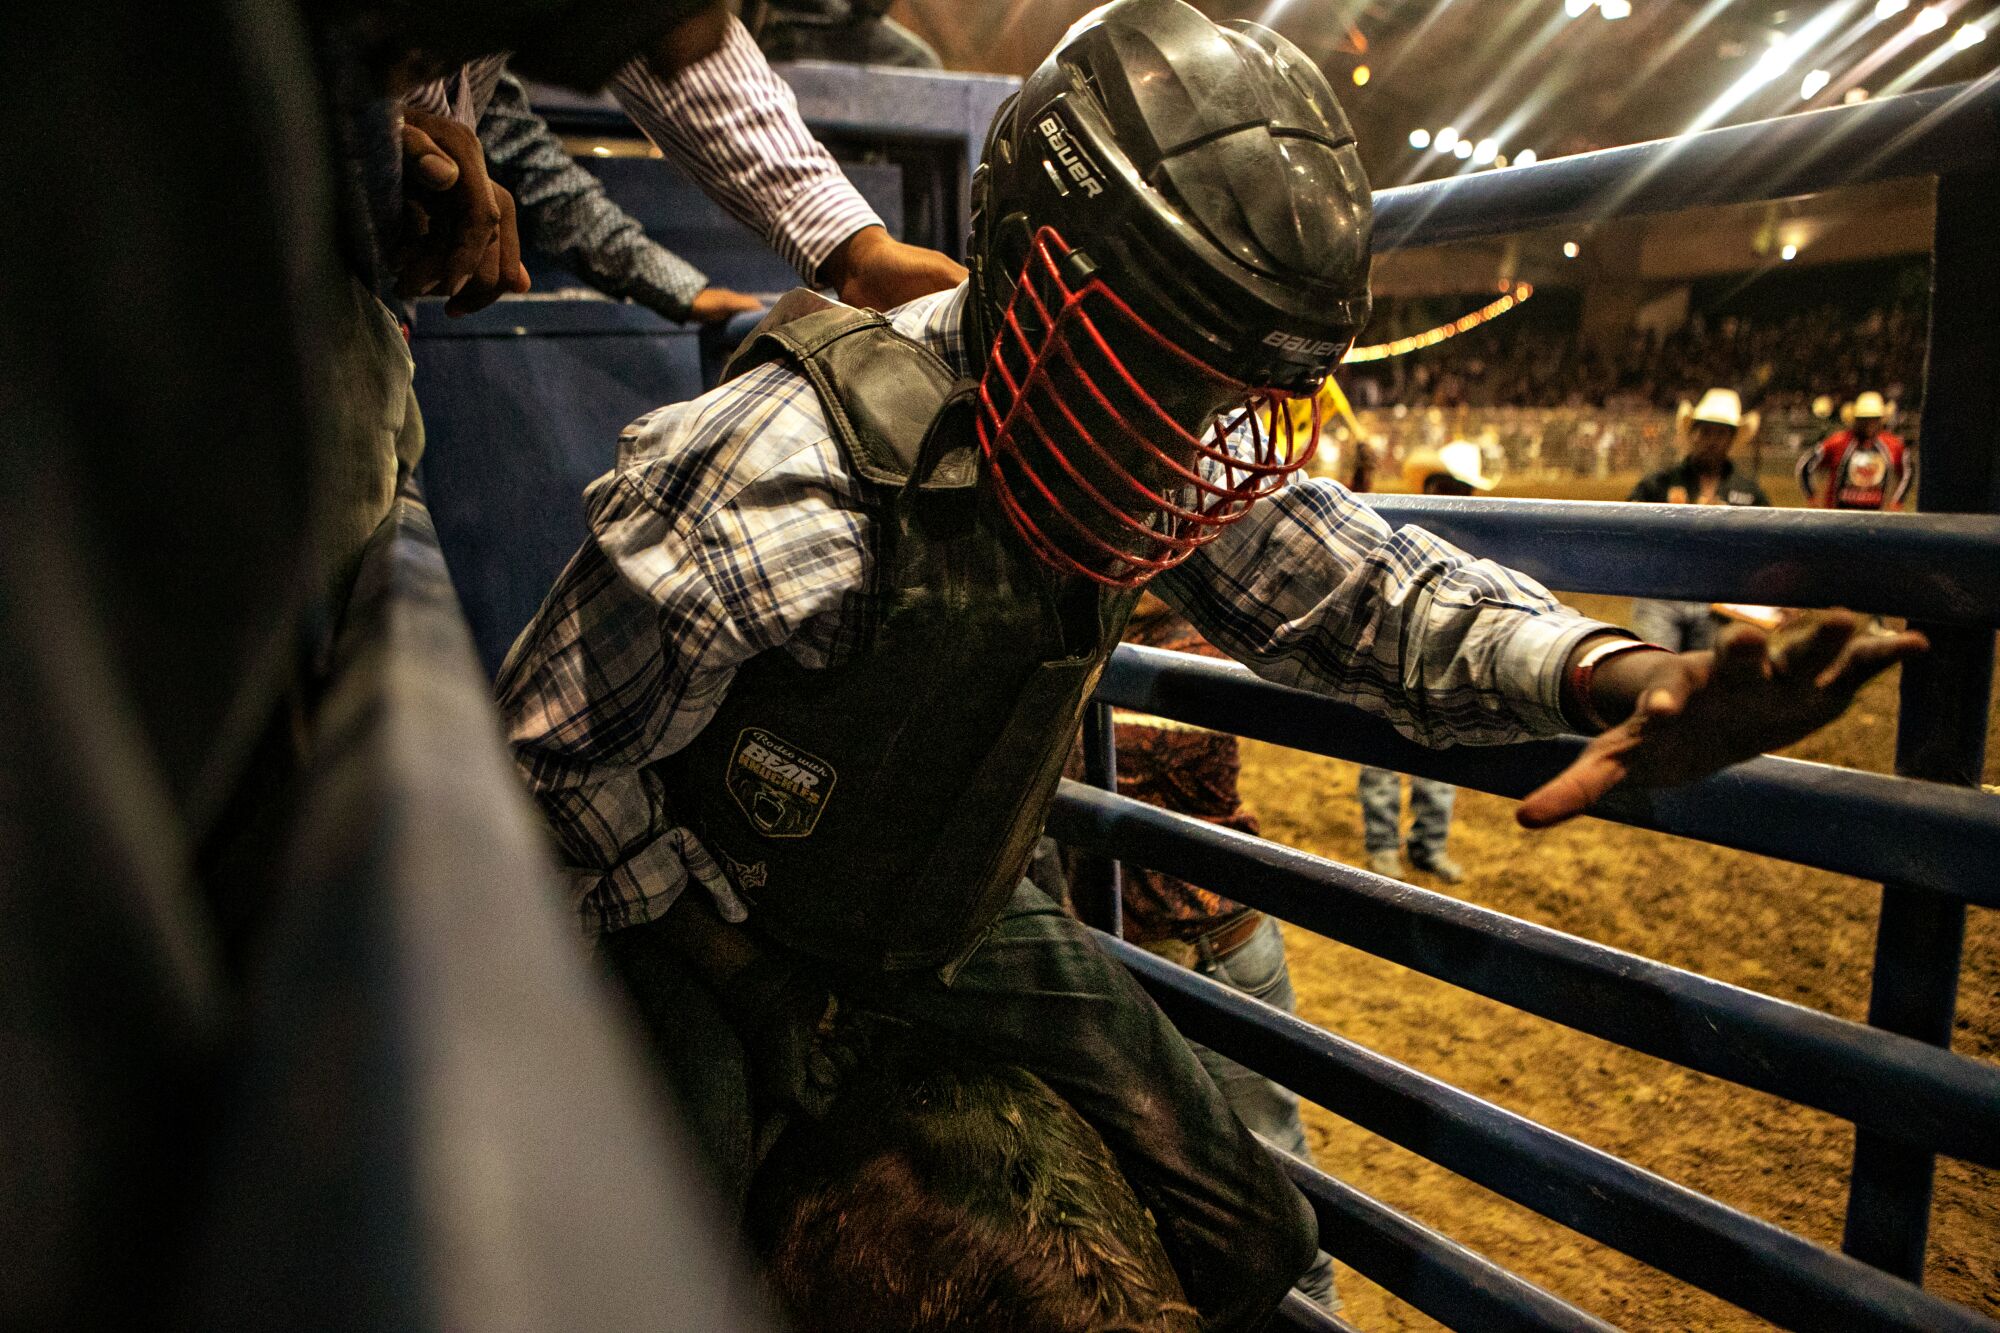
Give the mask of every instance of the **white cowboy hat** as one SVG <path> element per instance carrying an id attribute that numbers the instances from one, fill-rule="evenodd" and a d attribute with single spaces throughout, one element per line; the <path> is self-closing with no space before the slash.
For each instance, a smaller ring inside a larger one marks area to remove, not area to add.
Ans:
<path id="1" fill-rule="evenodd" d="M 1488 475 L 1483 471 L 1484 456 L 1480 445 L 1472 441 L 1455 440 L 1435 450 L 1423 449 L 1414 452 L 1406 461 L 1404 467 L 1405 484 L 1413 490 L 1421 490 L 1423 483 L 1428 477 L 1442 473 L 1478 491 L 1491 491 L 1497 484 L 1497 478 Z"/>
<path id="2" fill-rule="evenodd" d="M 1703 395 L 1692 412 L 1692 420 L 1736 428 L 1742 424 L 1742 404 L 1738 392 L 1727 388 L 1710 388 Z"/>
<path id="3" fill-rule="evenodd" d="M 1880 418 L 1886 416 L 1886 405 L 1883 397 L 1879 392 L 1867 391 L 1859 394 L 1853 404 L 1852 415 L 1856 418 Z"/>

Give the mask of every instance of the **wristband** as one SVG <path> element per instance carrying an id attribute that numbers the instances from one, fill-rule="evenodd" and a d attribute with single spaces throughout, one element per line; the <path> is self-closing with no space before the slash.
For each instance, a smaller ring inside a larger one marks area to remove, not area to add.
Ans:
<path id="1" fill-rule="evenodd" d="M 1571 695 L 1583 720 L 1598 733 L 1610 730 L 1614 724 L 1607 720 L 1599 713 L 1592 696 L 1592 687 L 1597 670 L 1605 661 L 1625 653 L 1637 651 L 1668 652 L 1664 647 L 1634 638 L 1609 638 L 1588 647 L 1569 668 L 1568 683 Z"/>

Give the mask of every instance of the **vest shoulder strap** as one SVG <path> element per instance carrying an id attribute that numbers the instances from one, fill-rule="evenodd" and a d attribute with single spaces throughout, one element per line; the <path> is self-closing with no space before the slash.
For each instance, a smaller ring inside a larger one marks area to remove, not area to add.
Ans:
<path id="1" fill-rule="evenodd" d="M 975 485 L 978 469 L 971 431 L 943 431 L 947 422 L 963 422 L 972 389 L 929 349 L 895 331 L 882 314 L 841 304 L 801 288 L 782 297 L 725 364 L 724 383 L 768 361 L 783 359 L 795 366 L 814 387 L 832 430 L 861 478 L 879 485 L 902 487 L 913 479 L 922 490 L 957 490 Z"/>

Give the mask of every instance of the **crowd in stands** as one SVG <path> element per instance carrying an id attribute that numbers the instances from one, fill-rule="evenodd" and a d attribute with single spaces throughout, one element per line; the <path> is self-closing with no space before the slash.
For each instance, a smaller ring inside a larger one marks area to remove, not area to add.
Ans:
<path id="1" fill-rule="evenodd" d="M 1925 311 L 1917 304 L 1880 305 L 1857 314 L 1832 305 L 1775 318 L 1694 313 L 1669 334 L 1634 329 L 1621 347 L 1586 348 L 1573 320 L 1535 320 L 1533 303 L 1423 351 L 1353 368 L 1352 393 L 1358 405 L 1670 408 L 1717 385 L 1736 387 L 1747 402 L 1766 412 L 1803 410 L 1823 394 L 1845 402 L 1862 390 L 1875 389 L 1908 408 L 1919 391 L 1925 343 Z"/>

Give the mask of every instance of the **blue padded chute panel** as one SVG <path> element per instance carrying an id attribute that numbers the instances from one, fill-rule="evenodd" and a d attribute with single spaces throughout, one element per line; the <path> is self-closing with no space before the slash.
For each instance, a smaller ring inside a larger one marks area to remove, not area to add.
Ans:
<path id="1" fill-rule="evenodd" d="M 509 647 L 585 536 L 582 491 L 611 468 L 621 428 L 656 407 L 701 393 L 701 359 L 697 335 L 638 307 L 599 300 L 531 300 L 505 301 L 466 319 L 450 320 L 435 301 L 420 306 L 412 340 L 427 437 L 422 476 L 440 540 L 486 670 L 496 673 Z"/>
<path id="2" fill-rule="evenodd" d="M 579 158 L 579 164 L 599 176 L 612 200 L 638 220 L 650 238 L 702 270 L 713 284 L 753 293 L 779 294 L 801 284 L 798 275 L 760 237 L 703 193 L 693 180 L 668 160 L 642 157 Z M 894 237 L 904 236 L 903 172 L 896 164 L 847 162 L 841 168 Z M 551 290 L 582 285 L 548 256 L 532 251 L 526 258 L 538 289 Z"/>

